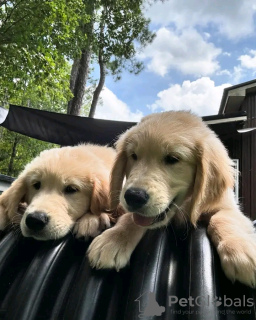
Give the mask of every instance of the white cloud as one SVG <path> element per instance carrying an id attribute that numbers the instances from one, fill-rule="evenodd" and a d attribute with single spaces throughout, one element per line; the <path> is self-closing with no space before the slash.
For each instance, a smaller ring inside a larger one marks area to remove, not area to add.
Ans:
<path id="1" fill-rule="evenodd" d="M 179 29 L 198 26 L 206 26 L 212 24 L 216 27 L 219 33 L 226 35 L 228 38 L 235 39 L 253 34 L 255 32 L 254 23 L 254 15 L 256 11 L 255 0 L 213 0 L 191 0 L 187 1 L 183 0 L 178 1 L 176 0 L 169 0 L 164 2 L 157 1 L 154 4 L 150 6 L 146 13 L 153 23 L 163 26 L 174 24 Z"/>
<path id="2" fill-rule="evenodd" d="M 132 112 L 129 108 L 127 104 L 120 100 L 112 91 L 105 87 L 104 88 L 101 93 L 101 102 L 103 103 L 99 103 L 96 109 L 95 116 L 95 118 L 102 119 L 114 120 L 125 121 L 137 122 L 143 117 L 143 113 L 141 111 L 137 110 L 136 112 Z"/>
<path id="3" fill-rule="evenodd" d="M 211 36 L 210 33 L 206 32 L 203 33 L 204 38 L 208 40 Z"/>
<path id="4" fill-rule="evenodd" d="M 250 50 L 249 54 L 246 55 L 242 55 L 237 59 L 241 61 L 241 66 L 245 68 L 255 70 L 256 72 L 256 50 Z"/>
<path id="5" fill-rule="evenodd" d="M 256 50 L 251 50 L 250 49 L 249 54 L 241 55 L 237 60 L 241 62 L 237 65 L 232 67 L 234 68 L 233 69 L 229 71 L 225 70 L 219 72 L 218 75 L 228 75 L 228 76 L 230 80 L 233 84 L 237 84 L 243 82 L 253 78 L 256 74 Z"/>
<path id="6" fill-rule="evenodd" d="M 238 66 L 234 66 L 233 71 L 231 73 L 230 79 L 232 79 L 232 81 L 235 85 L 236 84 L 240 83 L 243 78 L 245 77 L 246 73 L 244 68 L 239 65 Z"/>
<path id="7" fill-rule="evenodd" d="M 223 76 L 223 75 L 231 77 L 231 72 L 229 70 L 225 69 L 219 71 L 215 74 L 218 76 Z"/>
<path id="8" fill-rule="evenodd" d="M 176 84 L 172 85 L 167 89 L 160 92 L 158 94 L 159 99 L 155 101 L 155 103 L 148 107 L 153 111 L 158 111 L 162 110 L 166 111 L 171 110 L 190 110 L 194 112 L 200 116 L 211 115 L 217 114 L 218 112 L 224 88 L 232 85 L 228 84 L 223 84 L 219 86 L 215 86 L 215 83 L 208 77 L 203 77 L 193 81 L 184 81 L 182 85 Z"/>
<path id="9" fill-rule="evenodd" d="M 180 71 L 184 74 L 197 75 L 195 76 L 211 75 L 219 69 L 219 65 L 216 60 L 217 56 L 221 53 L 221 49 L 215 47 L 213 43 L 206 42 L 200 34 L 194 29 L 187 29 L 182 31 L 181 33 L 170 30 L 166 28 L 162 28 L 157 31 L 155 40 L 150 45 L 146 47 L 144 51 L 139 57 L 143 59 L 152 59 L 148 65 L 148 69 L 162 76 L 163 76 L 171 69 L 176 69 Z"/>

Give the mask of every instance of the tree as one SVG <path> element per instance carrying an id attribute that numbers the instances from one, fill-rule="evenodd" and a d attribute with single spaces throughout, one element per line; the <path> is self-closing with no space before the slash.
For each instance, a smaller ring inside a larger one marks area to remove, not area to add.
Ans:
<path id="1" fill-rule="evenodd" d="M 86 45 L 81 51 L 79 56 L 74 61 L 71 74 L 70 87 L 73 97 L 69 102 L 68 109 L 68 113 L 78 115 L 82 106 L 85 88 L 90 68 L 90 64 L 93 58 L 97 57 L 100 68 L 100 79 L 93 96 L 91 108 L 89 116 L 93 117 L 99 96 L 104 84 L 107 70 L 119 80 L 121 72 L 125 67 L 131 72 L 137 74 L 142 70 L 143 65 L 134 58 L 139 47 L 143 47 L 154 39 L 154 35 L 149 29 L 149 20 L 145 19 L 142 11 L 143 1 L 127 0 L 121 0 L 117 1 L 111 0 L 92 0 L 87 8 L 87 12 L 90 17 L 90 21 L 80 27 L 86 32 L 87 38 Z"/>
<path id="2" fill-rule="evenodd" d="M 49 143 L 30 138 L 26 136 L 10 131 L 0 126 L 0 148 L 1 152 L 0 159 L 0 173 L 15 177 L 22 171 L 27 163 L 28 163 L 42 151 L 54 147 L 59 147 L 51 143 Z"/>
<path id="3" fill-rule="evenodd" d="M 142 12 L 142 5 L 143 1 L 125 0 L 116 1 L 112 0 L 48 0 L 44 1 L 38 0 L 0 0 L 0 105 L 6 106 L 10 103 L 57 112 L 66 113 L 67 101 L 76 101 L 75 105 L 69 104 L 68 112 L 72 114 L 79 114 L 82 105 L 84 115 L 89 113 L 90 100 L 96 106 L 98 98 L 104 84 L 106 72 L 111 72 L 118 80 L 124 67 L 137 74 L 142 68 L 142 64 L 135 60 L 135 54 L 138 47 L 143 46 L 152 41 L 154 35 L 148 29 L 149 21 L 144 18 Z M 42 150 L 54 146 L 0 128 L 0 172 L 12 175 L 16 175 L 24 166 L 28 162 Z M 84 93 L 92 62 L 98 60 L 100 66 L 101 74 L 99 83 L 87 89 L 86 97 L 88 101 L 84 102 Z M 94 115 L 92 107 L 90 116 Z M 69 61 L 73 61 L 72 68 Z"/>
<path id="4" fill-rule="evenodd" d="M 15 1 L 2 0 L 0 3 L 0 87 L 5 89 L 1 92 L 0 100 L 8 100 L 13 91 L 26 89 L 28 82 L 32 82 L 43 89 L 58 85 L 63 85 L 65 94 L 68 94 L 69 78 L 67 71 L 68 65 L 67 59 L 72 59 L 81 49 L 85 43 L 85 35 L 79 27 L 81 23 L 84 23 L 89 19 L 85 13 L 85 6 L 82 0 L 50 0 L 46 1 L 36 0 L 13 0 Z"/>
<path id="5" fill-rule="evenodd" d="M 0 173 L 12 176 L 17 176 L 20 171 L 23 170 L 24 166 L 28 163 L 42 151 L 48 149 L 59 146 L 54 144 L 34 139 L 8 130 L 0 126 Z M 67 99 L 63 95 L 60 88 L 57 86 L 47 90 L 45 88 L 37 87 L 31 80 L 27 85 L 26 90 L 16 90 L 14 94 L 10 98 L 11 103 L 28 107 L 62 113 L 66 113 Z M 87 115 L 89 111 L 89 105 L 83 107 L 84 114 Z M 89 98 L 91 98 L 91 93 L 88 92 Z"/>
<path id="6" fill-rule="evenodd" d="M 20 171 L 24 168 L 25 164 L 29 162 L 42 151 L 57 146 L 51 143 L 49 143 L 30 138 L 26 136 L 13 132 L 11 132 L 4 128 L 0 128 L 0 148 L 1 152 L 0 159 L 0 171 L 1 173 L 13 176 L 17 176 Z M 15 90 L 14 94 L 10 95 L 9 101 L 14 104 L 40 109 L 62 113 L 66 113 L 66 107 L 67 99 L 62 94 L 58 86 L 47 90 L 41 88 L 35 85 L 32 80 L 30 80 L 24 90 Z"/>
<path id="7" fill-rule="evenodd" d="M 69 87 L 69 78 L 71 67 L 69 61 L 84 47 L 86 39 L 85 33 L 80 28 L 80 24 L 84 23 L 89 19 L 85 13 L 85 7 L 82 0 L 51 0 L 47 1 L 29 0 L 0 1 L 0 105 L 6 106 L 10 103 L 57 112 L 66 113 L 67 103 L 72 96 Z M 24 165 L 30 161 L 43 150 L 53 147 L 53 144 L 40 141 L 0 128 L 0 172 L 15 176 L 23 169 Z"/>

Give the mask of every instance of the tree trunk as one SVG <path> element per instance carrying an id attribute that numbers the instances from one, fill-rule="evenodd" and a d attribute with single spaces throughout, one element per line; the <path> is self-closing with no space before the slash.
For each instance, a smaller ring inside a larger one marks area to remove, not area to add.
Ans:
<path id="1" fill-rule="evenodd" d="M 16 154 L 16 151 L 18 143 L 18 137 L 16 133 L 14 140 L 14 143 L 13 144 L 11 157 L 9 162 L 7 175 L 12 176 L 13 174 L 13 165 Z"/>
<path id="2" fill-rule="evenodd" d="M 74 96 L 73 97 L 69 102 L 68 105 L 68 114 L 73 115 L 79 115 L 82 107 L 85 90 L 86 84 L 88 78 L 89 70 L 91 55 L 91 48 L 89 48 L 84 50 L 83 49 L 80 59 L 74 61 L 72 68 L 70 84 L 70 88 Z"/>
<path id="3" fill-rule="evenodd" d="M 104 39 L 105 18 L 107 12 L 107 8 L 106 5 L 103 9 L 103 13 L 101 17 L 100 26 L 100 36 L 99 47 L 98 60 L 100 68 L 100 78 L 97 86 L 94 92 L 92 101 L 90 109 L 89 116 L 91 118 L 93 118 L 95 114 L 96 108 L 100 94 L 103 88 L 105 82 L 106 72 L 106 67 L 104 59 L 104 46 L 105 48 Z"/>
<path id="4" fill-rule="evenodd" d="M 100 51 L 99 56 L 100 75 L 100 79 L 98 84 L 94 92 L 89 114 L 89 117 L 92 118 L 94 117 L 99 96 L 103 88 L 105 82 L 106 72 L 106 66 L 101 53 Z"/>
<path id="5" fill-rule="evenodd" d="M 75 87 L 75 85 L 78 73 L 80 61 L 80 58 L 78 58 L 74 60 L 73 63 L 71 71 L 70 82 L 70 89 L 72 92 L 73 94 Z"/>
<path id="6" fill-rule="evenodd" d="M 80 26 L 87 37 L 87 46 L 82 50 L 80 58 L 74 60 L 72 67 L 70 81 L 70 89 L 73 94 L 73 98 L 68 103 L 67 113 L 71 115 L 79 115 L 82 107 L 86 84 L 88 78 L 92 51 L 93 34 L 95 18 L 95 13 L 94 11 L 95 3 L 96 2 L 92 1 L 87 2 L 87 13 L 90 17 L 89 23 Z"/>

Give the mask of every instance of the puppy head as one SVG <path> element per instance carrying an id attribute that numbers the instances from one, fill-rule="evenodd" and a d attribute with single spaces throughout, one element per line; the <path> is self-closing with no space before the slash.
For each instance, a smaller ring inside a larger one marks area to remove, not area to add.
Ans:
<path id="1" fill-rule="evenodd" d="M 117 157 L 111 174 L 111 204 L 114 208 L 120 201 L 126 210 L 133 212 L 134 222 L 148 228 L 154 228 L 164 225 L 180 210 L 181 215 L 183 205 L 189 203 L 189 215 L 192 223 L 196 224 L 199 216 L 207 206 L 207 199 L 211 193 L 211 205 L 218 201 L 226 187 L 232 184 L 232 171 L 227 153 L 224 147 L 212 131 L 203 123 L 201 119 L 188 112 L 166 112 L 158 114 L 154 114 L 144 118 L 140 123 L 123 134 L 117 142 Z M 218 152 L 225 164 L 220 163 Z M 214 185 L 212 193 L 210 185 Z M 126 181 L 122 186 L 125 175 Z M 225 178 L 221 177 L 224 173 Z M 225 169 L 228 169 L 226 174 Z"/>
<path id="2" fill-rule="evenodd" d="M 68 147 L 48 150 L 43 152 L 29 164 L 11 187 L 6 192 L 5 197 L 10 199 L 6 210 L 10 215 L 17 207 L 22 198 L 26 201 L 27 207 L 23 215 L 20 223 L 22 234 L 25 236 L 41 240 L 55 239 L 63 237 L 72 229 L 74 222 L 87 212 L 99 214 L 107 207 L 108 194 L 107 181 L 108 175 L 105 168 L 101 168 L 102 165 L 97 157 L 85 147 L 80 146 L 78 147 Z"/>

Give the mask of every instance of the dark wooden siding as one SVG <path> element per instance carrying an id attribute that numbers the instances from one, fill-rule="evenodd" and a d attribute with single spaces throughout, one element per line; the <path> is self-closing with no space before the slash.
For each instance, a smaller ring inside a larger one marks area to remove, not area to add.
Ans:
<path id="1" fill-rule="evenodd" d="M 251 210 L 252 216 L 256 219 L 256 175 L 256 133 L 254 130 L 251 135 L 251 146 L 250 150 L 251 154 L 250 160 L 251 159 L 250 168 L 251 186 L 250 184 L 251 206 Z M 245 160 L 247 158 L 246 154 L 245 156 Z M 256 110 L 256 106 L 255 104 L 255 108 Z"/>
<path id="2" fill-rule="evenodd" d="M 254 220 L 256 219 L 256 150 L 256 130 L 241 134 L 237 133 L 229 137 L 220 137 L 226 146 L 229 151 L 230 157 L 234 159 L 239 159 L 239 168 L 240 172 L 239 187 L 239 194 L 240 202 L 242 206 L 244 213 L 248 215 Z M 256 127 L 256 93 L 252 94 L 248 94 L 240 108 L 240 111 L 246 111 L 248 116 L 247 127 Z"/>
<path id="3" fill-rule="evenodd" d="M 248 94 L 245 98 L 240 110 L 242 111 L 246 111 L 247 112 L 248 120 L 248 127 L 256 127 L 256 94 L 254 93 L 250 94 Z"/>
<path id="4" fill-rule="evenodd" d="M 247 133 L 239 134 L 233 134 L 232 137 L 220 137 L 224 144 L 227 148 L 232 159 L 239 159 L 239 169 L 240 173 L 239 180 L 239 196 L 240 202 L 242 206 L 243 212 L 248 215 L 254 220 L 256 219 L 256 200 L 255 202 L 256 194 L 256 131 L 252 131 Z"/>
<path id="5" fill-rule="evenodd" d="M 256 194 L 256 130 L 250 132 L 242 134 L 242 166 L 241 170 L 242 176 L 242 193 L 246 203 L 248 203 L 248 208 L 250 215 L 253 219 L 256 219 L 256 200 L 255 202 Z M 241 111 L 246 111 L 248 118 L 248 127 L 256 127 L 256 94 L 252 93 L 247 95 L 241 107 Z"/>
<path id="6" fill-rule="evenodd" d="M 240 170 L 241 174 L 241 202 L 243 205 L 244 212 L 248 214 L 254 219 L 255 217 L 251 209 L 251 188 L 252 184 L 251 175 L 251 139 L 252 133 L 243 133 L 245 134 L 241 134 L 242 141 L 241 158 L 240 163 L 241 161 L 241 166 Z"/>

